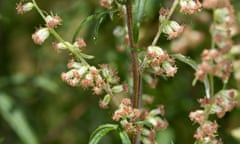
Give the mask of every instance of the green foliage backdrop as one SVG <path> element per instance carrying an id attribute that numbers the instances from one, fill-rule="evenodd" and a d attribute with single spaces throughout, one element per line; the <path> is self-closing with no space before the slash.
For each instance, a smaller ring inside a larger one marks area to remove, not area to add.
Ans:
<path id="1" fill-rule="evenodd" d="M 66 71 L 66 66 L 69 56 L 65 53 L 56 53 L 51 46 L 50 40 L 45 43 L 42 47 L 36 45 L 32 42 L 31 35 L 35 30 L 35 23 L 41 23 L 41 19 L 35 12 L 27 13 L 25 16 L 17 15 L 15 8 L 17 0 L 1 0 L 0 3 L 0 143 L 5 144 L 13 144 L 18 143 L 35 144 L 39 143 L 50 144 L 87 144 L 91 133 L 99 124 L 111 122 L 112 110 L 103 110 L 98 107 L 98 98 L 91 93 L 90 89 L 85 91 L 80 88 L 73 88 L 62 82 L 60 75 L 62 71 Z M 200 83 L 193 87 L 192 83 L 194 71 L 186 65 L 178 62 L 179 70 L 175 78 L 165 80 L 160 77 L 158 86 L 154 89 L 150 89 L 144 84 L 143 89 L 156 97 L 152 106 L 153 107 L 160 103 L 164 104 L 166 109 L 166 117 L 170 125 L 168 129 L 158 134 L 158 139 L 162 139 L 160 144 L 169 144 L 173 142 L 177 144 L 189 144 L 194 142 L 192 135 L 194 133 L 196 126 L 192 124 L 188 117 L 190 111 L 198 108 L 197 98 L 204 96 L 204 89 L 202 84 Z M 120 21 L 115 21 L 109 24 L 110 18 L 106 18 L 100 27 L 97 41 L 93 41 L 93 28 L 96 22 L 93 19 L 80 33 L 85 39 L 89 47 L 83 50 L 97 58 L 89 62 L 93 64 L 108 63 L 118 70 L 122 80 L 127 76 L 130 57 L 125 53 L 118 53 L 114 45 L 116 41 L 115 40 L 112 33 L 114 26 L 123 23 Z M 54 11 L 63 18 L 63 25 L 57 30 L 62 34 L 64 38 L 70 41 L 73 34 L 82 20 L 89 15 L 102 10 L 99 5 L 97 0 L 39 0 L 39 5 L 45 9 Z M 206 40 L 195 48 L 188 51 L 187 55 L 195 59 L 199 59 L 199 54 L 209 43 L 208 39 L 209 35 L 208 30 L 209 23 L 205 21 L 208 11 L 201 12 L 203 17 L 190 16 L 193 20 L 189 20 L 188 16 L 177 14 L 173 17 L 193 27 L 193 28 L 204 32 Z M 145 32 L 145 37 L 151 39 L 143 39 L 142 44 L 147 46 L 157 30 L 157 15 L 154 15 L 162 5 L 168 7 L 168 2 L 161 5 L 159 4 L 163 0 L 148 0 L 147 4 L 147 8 L 143 15 L 152 23 L 144 23 L 142 26 Z M 232 137 L 230 133 L 233 128 L 240 127 L 240 109 L 237 108 L 220 120 L 220 135 L 227 144 L 235 144 L 240 143 L 240 141 Z M 120 139 L 115 133 L 111 133 L 101 141 L 106 144 L 119 143 Z M 238 21 L 240 21 L 240 0 L 233 1 Z M 160 40 L 165 47 L 169 48 L 169 41 L 165 38 Z M 232 78 L 230 82 L 231 87 L 239 87 L 239 84 Z M 222 83 L 216 81 L 216 86 L 220 88 Z M 240 38 L 235 36 L 234 40 L 239 42 Z"/>

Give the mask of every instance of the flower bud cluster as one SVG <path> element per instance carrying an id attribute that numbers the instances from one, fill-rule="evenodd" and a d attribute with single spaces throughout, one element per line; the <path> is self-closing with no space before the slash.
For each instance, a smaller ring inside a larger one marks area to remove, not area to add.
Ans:
<path id="1" fill-rule="evenodd" d="M 222 144 L 222 141 L 216 138 L 217 131 L 218 127 L 218 124 L 216 122 L 206 121 L 203 123 L 202 123 L 195 133 L 194 136 L 194 137 L 199 143 L 210 144 Z"/>
<path id="2" fill-rule="evenodd" d="M 226 58 L 224 56 L 221 51 L 215 49 L 211 49 L 209 50 L 204 50 L 202 54 L 202 63 L 198 65 L 198 69 L 195 73 L 195 76 L 201 81 L 203 81 L 208 73 L 209 74 L 216 76 L 220 78 L 224 81 L 227 81 L 232 71 L 232 66 L 231 61 L 230 61 Z"/>
<path id="3" fill-rule="evenodd" d="M 187 14 L 192 14 L 196 12 L 200 11 L 200 10 L 202 6 L 202 4 L 197 0 L 180 0 L 180 1 L 179 3 L 181 8 L 180 9 L 181 12 Z"/>
<path id="4" fill-rule="evenodd" d="M 167 52 L 163 51 L 162 48 L 161 48 L 157 46 L 149 46 L 147 50 L 147 63 L 149 67 L 153 70 L 153 73 L 159 75 L 164 74 L 169 77 L 170 77 L 174 76 L 177 71 L 177 68 L 173 59 L 168 56 Z"/>
<path id="5" fill-rule="evenodd" d="M 143 111 L 141 115 L 142 115 L 141 118 L 147 123 L 145 127 L 143 127 L 141 135 L 141 137 L 143 144 L 157 144 L 157 142 L 155 140 L 155 135 L 157 131 L 163 130 L 167 128 L 168 127 L 168 123 L 165 119 L 161 118 L 165 115 L 164 107 L 165 106 L 161 105 L 157 107 L 157 108 L 150 111 Z"/>
<path id="6" fill-rule="evenodd" d="M 42 27 L 36 30 L 36 31 L 33 35 L 32 33 L 32 38 L 35 43 L 39 45 L 42 45 L 45 40 L 49 37 L 50 33 L 50 29 L 56 28 L 57 26 L 61 25 L 62 21 L 62 20 L 59 16 L 55 16 L 49 15 L 45 16 L 42 14 L 43 18 L 44 16 L 44 21 L 46 22 L 45 27 Z M 31 2 L 27 2 L 23 4 L 20 1 L 19 5 L 18 3 L 16 9 L 18 14 L 23 14 L 27 12 L 32 10 L 35 6 L 36 8 L 38 7 Z"/>
<path id="7" fill-rule="evenodd" d="M 226 112 L 228 112 L 232 110 L 236 105 L 237 103 L 236 98 L 238 94 L 236 90 L 231 89 L 229 90 L 223 90 L 217 93 L 212 100 L 206 98 L 204 99 L 200 99 L 200 101 L 201 107 L 210 109 L 209 110 L 210 114 L 215 114 L 220 118 L 224 116 Z"/>
<path id="8" fill-rule="evenodd" d="M 47 15 L 45 19 L 46 23 L 46 27 L 41 28 L 36 31 L 32 36 L 33 41 L 37 44 L 41 45 L 49 36 L 50 34 L 50 30 L 51 28 L 55 28 L 59 25 L 61 25 L 62 19 L 58 16 L 52 16 L 48 15 L 48 17 Z"/>
<path id="9" fill-rule="evenodd" d="M 106 64 L 100 65 L 100 68 L 98 69 L 94 66 L 90 66 L 86 64 L 80 62 L 76 62 L 72 59 L 68 64 L 69 71 L 67 72 L 62 73 L 61 76 L 62 80 L 66 82 L 70 85 L 74 87 L 76 86 L 80 86 L 85 89 L 89 88 L 91 87 L 94 94 L 99 95 L 103 94 L 103 91 L 107 93 L 104 98 L 104 99 L 99 102 L 100 107 L 105 108 L 106 108 L 110 101 L 112 95 L 119 93 L 127 92 L 128 88 L 126 84 L 124 84 L 118 85 L 119 79 L 117 76 L 115 71 L 107 65 Z"/>
<path id="10" fill-rule="evenodd" d="M 218 48 L 220 48 L 223 53 L 227 53 L 232 46 L 232 41 L 231 37 L 235 34 L 236 34 L 238 30 L 236 25 L 234 13 L 234 10 L 232 6 L 229 1 L 226 1 L 224 6 L 223 7 L 214 9 L 214 23 L 212 24 L 211 31 L 214 40 Z"/>
<path id="11" fill-rule="evenodd" d="M 167 17 L 169 13 L 168 10 L 162 8 L 161 10 L 160 8 L 159 15 L 159 22 L 161 23 L 162 27 L 162 32 L 168 35 L 168 39 L 173 39 L 179 36 L 183 31 L 184 27 L 180 25 L 175 21 L 171 20 L 167 20 L 169 19 Z"/>
<path id="12" fill-rule="evenodd" d="M 59 24 L 60 26 L 62 21 L 61 18 L 59 16 L 55 16 L 53 17 L 49 15 L 50 16 L 47 16 L 45 20 L 46 22 L 46 27 L 41 28 L 36 31 L 32 36 L 33 41 L 37 44 L 42 45 L 44 41 L 48 38 L 50 34 L 50 29 L 52 28 L 56 28 Z"/>
<path id="13" fill-rule="evenodd" d="M 112 118 L 116 121 L 120 121 L 120 123 L 125 130 L 127 132 L 131 134 L 140 134 L 142 143 L 145 144 L 152 143 L 156 143 L 155 139 L 155 135 L 156 131 L 162 130 L 166 129 L 168 125 L 167 121 L 166 121 L 162 118 L 165 114 L 163 106 L 159 106 L 159 107 L 150 111 L 142 111 L 142 112 L 138 109 L 132 108 L 130 99 L 126 98 L 124 98 L 120 104 L 118 109 L 115 112 Z"/>
<path id="14" fill-rule="evenodd" d="M 142 128 L 141 127 L 141 126 L 134 123 L 138 120 L 139 120 L 140 116 L 141 113 L 139 109 L 133 108 L 132 107 L 131 100 L 127 98 L 123 98 L 121 102 L 118 109 L 115 111 L 113 116 L 112 119 L 116 121 L 120 121 L 120 122 L 122 126 L 125 130 L 126 132 L 131 133 L 140 133 Z"/>
<path id="15" fill-rule="evenodd" d="M 198 124 L 199 124 L 199 126 L 196 131 L 194 135 L 194 137 L 199 143 L 214 144 L 222 144 L 221 140 L 216 139 L 218 124 L 209 120 L 209 116 L 212 114 L 216 114 L 219 118 L 222 118 L 225 114 L 227 112 L 231 111 L 234 107 L 236 105 L 236 101 L 237 91 L 235 90 L 229 89 L 231 90 L 223 90 L 217 93 L 214 97 L 210 98 L 204 98 L 199 100 L 199 104 L 200 103 L 203 110 L 202 109 L 194 111 L 189 114 L 190 120 Z"/>

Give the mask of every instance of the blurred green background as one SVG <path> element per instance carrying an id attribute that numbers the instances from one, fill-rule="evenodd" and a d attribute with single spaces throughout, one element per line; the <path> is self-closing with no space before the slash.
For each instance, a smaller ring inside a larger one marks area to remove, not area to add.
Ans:
<path id="1" fill-rule="evenodd" d="M 54 39 L 50 38 L 41 46 L 35 45 L 32 40 L 31 36 L 37 28 L 43 24 L 42 20 L 35 10 L 22 15 L 17 15 L 15 10 L 17 0 L 0 0 L 0 110 L 0 143 L 5 144 L 32 144 L 36 143 L 51 144 L 87 144 L 90 134 L 98 125 L 106 123 L 112 123 L 111 117 L 114 111 L 110 110 L 103 110 L 98 107 L 99 96 L 94 96 L 90 90 L 84 90 L 78 87 L 74 88 L 69 86 L 61 80 L 60 75 L 62 72 L 67 71 L 67 63 L 70 57 L 67 53 L 63 52 L 57 53 L 53 50 L 51 44 Z M 193 87 L 191 83 L 194 77 L 194 71 L 186 65 L 177 61 L 178 69 L 178 74 L 173 78 L 167 79 L 159 78 L 159 83 L 155 89 L 150 88 L 144 83 L 143 87 L 144 93 L 156 96 L 151 108 L 164 103 L 166 110 L 166 117 L 170 124 L 167 130 L 158 134 L 158 144 L 169 144 L 172 142 L 176 144 L 190 144 L 194 143 L 193 134 L 197 126 L 193 124 L 188 118 L 189 112 L 200 107 L 196 100 L 204 95 L 204 86 L 200 83 Z M 93 55 L 97 58 L 88 62 L 95 65 L 102 63 L 108 63 L 118 70 L 121 80 L 124 81 L 128 76 L 130 59 L 128 53 L 124 52 L 118 53 L 115 47 L 116 39 L 114 39 L 112 32 L 116 25 L 121 25 L 122 21 L 116 16 L 116 20 L 112 21 L 108 17 L 101 25 L 99 33 L 99 37 L 95 42 L 92 37 L 95 21 L 90 22 L 87 27 L 83 29 L 80 35 L 86 40 L 88 46 L 84 51 L 89 54 Z M 65 39 L 71 41 L 72 36 L 80 22 L 89 15 L 104 9 L 99 6 L 99 0 L 41 0 L 38 1 L 40 7 L 48 11 L 56 12 L 63 20 L 63 25 L 56 29 Z M 205 36 L 205 41 L 186 53 L 194 59 L 199 61 L 199 55 L 203 48 L 209 47 L 209 27 L 210 21 L 204 21 L 206 15 L 211 17 L 210 11 L 203 11 L 201 16 L 188 16 L 177 14 L 173 17 L 181 22 L 203 32 Z M 147 0 L 146 10 L 144 16 L 145 20 L 142 26 L 146 38 L 140 42 L 143 47 L 149 45 L 157 29 L 158 10 L 160 6 L 170 7 L 171 1 L 155 0 Z M 240 127 L 240 108 L 236 108 L 231 113 L 227 113 L 223 119 L 219 120 L 220 126 L 220 136 L 226 144 L 238 144 L 240 141 L 230 135 L 232 129 Z M 102 139 L 101 143 L 107 144 L 120 143 L 118 137 L 114 132 Z M 233 1 L 238 21 L 240 18 L 240 0 Z M 169 42 L 164 35 L 160 42 L 163 48 L 170 51 Z M 238 84 L 232 76 L 228 87 L 233 88 L 237 88 Z M 216 78 L 216 91 L 222 86 L 220 81 Z M 239 37 L 235 37 L 234 40 L 239 43 Z"/>

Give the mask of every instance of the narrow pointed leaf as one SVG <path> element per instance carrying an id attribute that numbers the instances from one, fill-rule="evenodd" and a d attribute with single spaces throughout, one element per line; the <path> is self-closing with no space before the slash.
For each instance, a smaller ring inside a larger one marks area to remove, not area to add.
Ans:
<path id="1" fill-rule="evenodd" d="M 125 133 L 127 132 L 122 129 L 119 129 L 119 135 L 121 139 L 122 143 L 123 144 L 131 144 L 131 142 L 129 138 L 127 133 Z"/>
<path id="2" fill-rule="evenodd" d="M 198 70 L 198 66 L 196 62 L 193 60 L 184 56 L 184 55 L 179 54 L 176 54 L 172 55 L 173 57 L 180 61 L 189 65 L 190 66 L 196 71 Z M 210 83 L 208 78 L 207 76 L 204 80 L 205 92 L 207 97 L 209 98 L 210 96 Z"/>
<path id="3" fill-rule="evenodd" d="M 94 57 L 95 56 L 84 54 L 85 53 L 81 53 L 81 56 L 86 59 L 93 59 Z"/>
<path id="4" fill-rule="evenodd" d="M 95 15 L 91 15 L 89 16 L 81 22 L 77 28 L 77 29 L 73 35 L 72 42 L 74 42 L 76 40 L 79 33 L 83 27 L 84 26 L 95 17 Z"/>
<path id="5" fill-rule="evenodd" d="M 135 43 L 137 43 L 139 34 L 140 23 L 144 12 L 145 1 L 147 0 L 137 0 L 136 2 L 135 0 L 134 12 L 134 16 L 133 31 L 133 38 Z"/>
<path id="6" fill-rule="evenodd" d="M 93 39 L 96 40 L 98 39 L 98 35 L 100 26 L 103 21 L 105 17 L 105 15 L 104 15 L 100 17 L 97 22 L 94 28 L 94 30 Z"/>
<path id="7" fill-rule="evenodd" d="M 107 124 L 99 126 L 96 130 L 93 130 L 95 131 L 91 134 L 89 144 L 97 144 L 103 137 L 104 136 L 109 132 L 115 130 L 117 130 L 118 126 L 119 125 L 110 124 Z"/>

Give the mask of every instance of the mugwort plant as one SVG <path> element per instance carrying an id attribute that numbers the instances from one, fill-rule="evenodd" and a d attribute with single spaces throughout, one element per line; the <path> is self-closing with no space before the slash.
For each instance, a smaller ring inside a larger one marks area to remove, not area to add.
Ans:
<path id="1" fill-rule="evenodd" d="M 198 126 L 193 136 L 195 139 L 195 144 L 222 144 L 223 142 L 218 135 L 219 124 L 217 122 L 217 118 L 221 118 L 239 104 L 238 100 L 239 90 L 231 88 L 228 90 L 227 85 L 230 77 L 233 71 L 236 80 L 240 82 L 240 61 L 236 55 L 240 55 L 240 46 L 235 44 L 232 37 L 238 34 L 239 30 L 234 13 L 234 9 L 229 0 L 173 0 L 171 6 L 165 8 L 161 5 L 158 15 L 158 28 L 155 35 L 147 46 L 142 46 L 140 43 L 141 30 L 141 25 L 144 18 L 144 7 L 147 0 L 99 0 L 99 5 L 105 9 L 103 12 L 90 16 L 83 21 L 73 37 L 72 42 L 63 39 L 62 37 L 56 30 L 64 22 L 61 17 L 56 14 L 46 12 L 41 9 L 35 0 L 22 1 L 17 4 L 17 14 L 23 14 L 35 9 L 42 18 L 44 22 L 36 31 L 32 36 L 33 42 L 41 46 L 52 35 L 56 40 L 53 44 L 53 48 L 57 51 L 65 51 L 71 54 L 71 58 L 67 65 L 68 71 L 62 72 L 61 77 L 63 81 L 73 87 L 80 87 L 84 89 L 91 89 L 94 95 L 100 95 L 99 106 L 104 109 L 111 108 L 110 103 L 114 97 L 120 94 L 124 96 L 112 116 L 113 123 L 101 125 L 93 132 L 89 140 L 89 144 L 97 144 L 109 131 L 117 131 L 123 144 L 157 144 L 156 137 L 156 132 L 164 130 L 168 127 L 167 119 L 164 117 L 165 113 L 164 106 L 159 104 L 156 108 L 150 109 L 142 104 L 146 102 L 152 103 L 152 97 L 145 94 L 142 88 L 143 83 L 147 83 L 149 87 L 156 88 L 158 77 L 174 77 L 179 70 L 175 62 L 179 61 L 184 63 L 195 69 L 193 85 L 199 80 L 204 86 L 205 90 L 205 95 L 199 100 L 200 108 L 192 111 L 189 115 L 190 120 Z M 117 19 L 122 19 L 125 23 L 121 26 L 116 26 L 113 33 L 115 37 L 119 38 L 121 43 L 116 46 L 119 51 L 126 50 L 131 57 L 131 64 L 129 78 L 126 82 L 122 82 L 119 77 L 117 71 L 107 64 L 100 64 L 96 66 L 89 64 L 88 60 L 95 57 L 85 53 L 83 48 L 88 46 L 82 37 L 79 37 L 79 32 L 82 26 L 88 21 L 95 16 L 99 16 L 98 29 L 104 15 L 109 15 L 112 20 Z M 176 20 L 172 18 L 173 14 L 178 13 L 185 15 L 195 15 L 207 9 L 212 15 L 212 20 L 209 26 L 209 32 L 211 36 L 211 44 L 203 50 L 200 55 L 201 61 L 198 63 L 184 55 L 189 48 L 193 48 L 203 42 L 203 35 L 186 24 L 181 24 Z M 164 34 L 166 40 L 171 41 L 172 51 L 168 51 L 159 41 L 160 37 Z M 219 77 L 223 84 L 222 90 L 216 92 L 214 86 L 215 77 Z"/>

